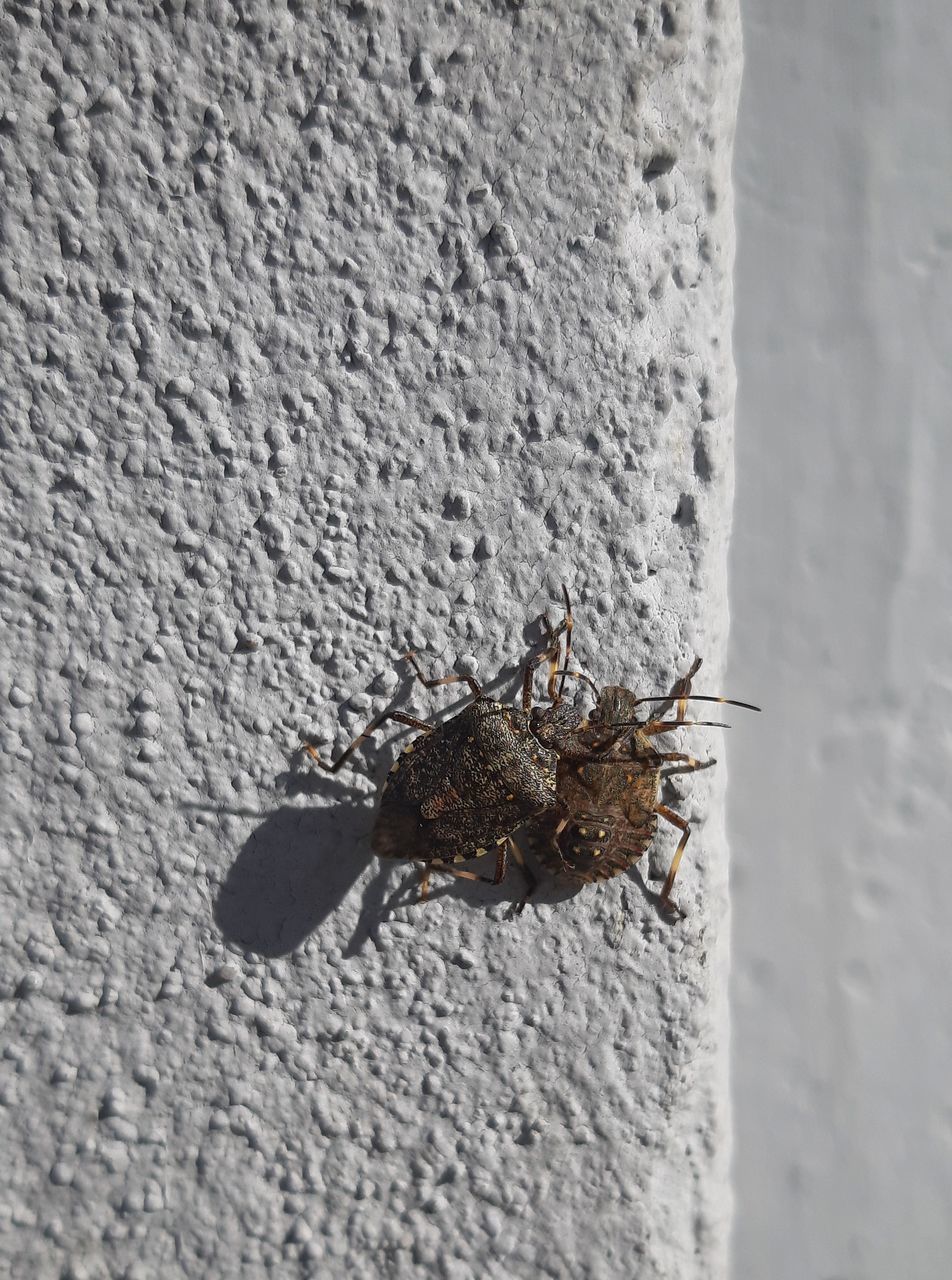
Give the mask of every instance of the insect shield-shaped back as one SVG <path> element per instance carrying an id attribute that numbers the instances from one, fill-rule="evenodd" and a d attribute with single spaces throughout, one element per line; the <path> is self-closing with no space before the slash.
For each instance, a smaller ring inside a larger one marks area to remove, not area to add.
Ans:
<path id="1" fill-rule="evenodd" d="M 639 859 L 652 841 L 657 825 L 656 809 L 661 778 L 656 748 L 638 729 L 637 694 L 621 687 L 607 687 L 600 692 L 597 706 L 582 724 L 564 708 L 539 711 L 537 729 L 540 739 L 553 744 L 559 755 L 557 774 L 557 806 L 536 823 L 533 842 L 536 855 L 546 870 L 562 879 L 580 885 L 616 876 Z"/>
<path id="2" fill-rule="evenodd" d="M 379 856 L 425 861 L 464 861 L 504 844 L 514 830 L 555 803 L 557 754 L 541 744 L 530 731 L 529 718 L 521 711 L 481 696 L 452 719 L 415 739 L 400 755 L 388 775 L 370 844 Z"/>
<path id="3" fill-rule="evenodd" d="M 559 757 L 556 809 L 542 815 L 534 826 L 534 846 L 539 861 L 552 873 L 577 885 L 615 876 L 641 858 L 653 838 L 659 816 L 681 832 L 660 896 L 660 903 L 671 908 L 670 893 L 692 829 L 686 819 L 659 801 L 662 766 L 667 766 L 665 776 L 707 768 L 714 764 L 680 752 L 659 749 L 652 740 L 673 730 L 698 726 L 727 727 L 718 722 L 685 719 L 688 701 L 719 703 L 758 710 L 755 706 L 719 696 L 692 694 L 692 680 L 701 664 L 699 657 L 668 695 L 640 697 L 632 691 L 615 685 L 599 692 L 596 708 L 575 732 L 559 731 L 553 739 L 555 718 L 542 711 L 538 716 L 540 738 L 554 743 Z M 638 707 L 656 704 L 652 715 L 639 718 Z M 666 716 L 674 708 L 674 719 Z M 588 681 L 581 673 L 570 672 Z"/>

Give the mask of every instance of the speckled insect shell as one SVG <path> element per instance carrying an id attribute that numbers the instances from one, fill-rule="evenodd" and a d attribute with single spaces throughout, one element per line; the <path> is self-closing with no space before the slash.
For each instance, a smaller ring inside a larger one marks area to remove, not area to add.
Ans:
<path id="1" fill-rule="evenodd" d="M 532 849 L 541 866 L 564 882 L 582 885 L 614 877 L 630 868 L 647 850 L 656 834 L 661 775 L 660 767 L 646 767 L 643 761 L 656 755 L 656 749 L 650 739 L 636 730 L 628 740 L 623 758 L 609 764 L 578 764 L 564 758 L 558 766 L 557 788 L 559 808 L 541 816 L 533 832 Z M 560 820 L 568 815 L 567 824 L 559 831 Z"/>
<path id="2" fill-rule="evenodd" d="M 370 844 L 378 856 L 425 861 L 461 861 L 481 855 L 504 843 L 514 830 L 555 803 L 557 755 L 539 743 L 530 730 L 528 718 L 522 711 L 481 696 L 456 716 L 410 743 L 396 760 L 386 781 Z"/>

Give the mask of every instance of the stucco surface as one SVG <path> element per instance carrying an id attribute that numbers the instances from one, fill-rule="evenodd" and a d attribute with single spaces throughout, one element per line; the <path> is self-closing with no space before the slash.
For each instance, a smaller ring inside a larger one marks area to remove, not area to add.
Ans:
<path id="1" fill-rule="evenodd" d="M 730 146 L 739 58 L 735 5 L 168 5 L 5 5 L 0 13 L 0 463 L 3 469 L 2 735 L 0 1168 L 3 1266 L 17 1276 L 719 1276 L 726 1223 L 725 983 L 726 867 L 719 770 L 670 785 L 666 797 L 696 825 L 676 894 L 686 918 L 668 924 L 639 875 L 566 900 L 547 892 L 517 920 L 507 916 L 520 887 L 444 886 L 421 908 L 410 868 L 382 866 L 368 852 L 375 788 L 393 757 L 395 733 L 380 736 L 352 772 L 316 778 L 294 754 L 301 732 L 337 750 L 391 700 L 426 715 L 453 705 L 452 692 L 414 689 L 394 660 L 411 640 L 435 671 L 474 671 L 505 695 L 563 579 L 576 599 L 579 655 L 595 677 L 661 693 L 698 653 L 715 692 L 725 639 L 724 566 L 731 484 Z M 675 840 L 662 837 L 651 874 L 663 874 Z M 717 732 L 697 730 L 691 747 L 716 752 Z"/>

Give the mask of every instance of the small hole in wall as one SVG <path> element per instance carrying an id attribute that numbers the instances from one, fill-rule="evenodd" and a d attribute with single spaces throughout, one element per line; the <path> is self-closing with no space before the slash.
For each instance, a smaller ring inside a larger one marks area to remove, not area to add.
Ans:
<path id="1" fill-rule="evenodd" d="M 670 172 L 676 164 L 677 157 L 669 153 L 659 152 L 650 158 L 643 168 L 643 179 L 646 183 L 650 183 L 660 177 Z"/>
<path id="2" fill-rule="evenodd" d="M 695 445 L 693 464 L 695 474 L 702 483 L 707 483 L 712 479 L 713 471 L 709 452 L 705 441 L 700 441 Z"/>
<path id="3" fill-rule="evenodd" d="M 672 522 L 682 527 L 693 525 L 696 519 L 696 505 L 693 497 L 682 493 L 677 507 L 672 517 Z"/>

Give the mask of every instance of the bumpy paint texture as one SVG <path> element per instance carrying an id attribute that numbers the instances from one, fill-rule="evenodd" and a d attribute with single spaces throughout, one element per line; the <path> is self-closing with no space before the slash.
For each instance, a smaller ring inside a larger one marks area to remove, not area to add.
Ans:
<path id="1" fill-rule="evenodd" d="M 596 679 L 662 693 L 698 652 L 715 692 L 725 633 L 724 568 L 731 486 L 730 151 L 740 53 L 734 3 L 223 3 L 3 5 L 0 11 L 0 457 L 3 484 L 0 673 L 0 1015 L 0 1260 L 12 1277 L 292 1276 L 709 1277 L 721 1274 L 728 1211 L 725 1077 L 726 858 L 720 813 L 722 772 L 686 779 L 665 793 L 695 828 L 676 893 L 686 919 L 669 925 L 637 873 L 568 899 L 542 891 L 519 920 L 507 916 L 522 887 L 445 883 L 419 908 L 410 869 L 371 858 L 374 791 L 403 739 L 383 734 L 349 772 L 320 778 L 293 756 L 301 732 L 332 752 L 393 699 L 421 716 L 458 706 L 453 689 L 424 692 L 394 660 L 411 641 L 434 672 L 469 671 L 508 698 L 544 607 L 557 616 L 563 579 L 576 599 L 578 655 Z M 717 751 L 717 732 L 698 731 L 692 751 Z M 663 875 L 671 837 L 652 860 Z"/>

